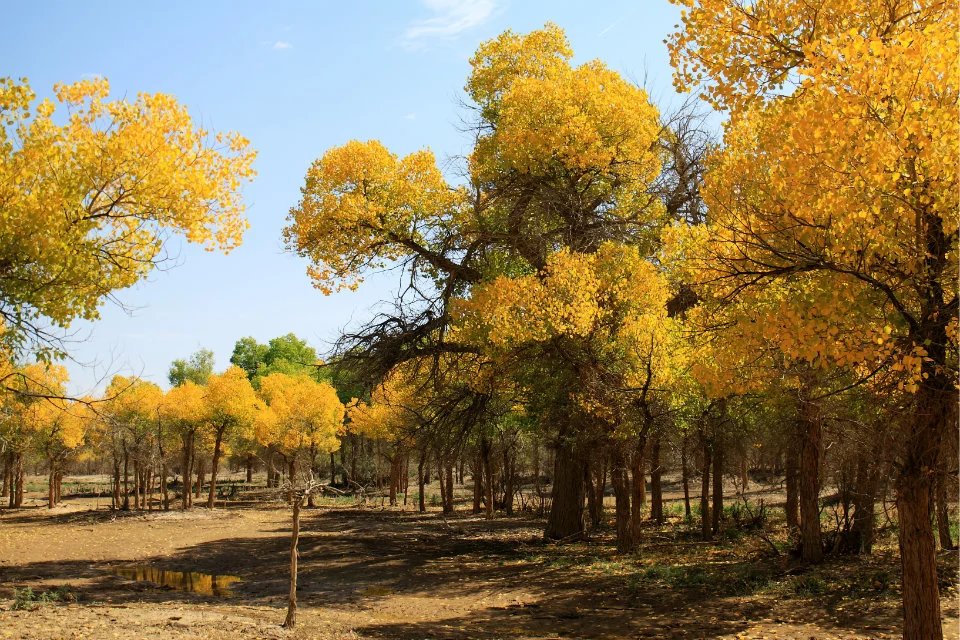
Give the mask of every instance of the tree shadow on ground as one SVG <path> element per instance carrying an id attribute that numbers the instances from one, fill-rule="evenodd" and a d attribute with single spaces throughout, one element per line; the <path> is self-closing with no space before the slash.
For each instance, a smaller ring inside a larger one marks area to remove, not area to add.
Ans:
<path id="1" fill-rule="evenodd" d="M 541 521 L 523 516 L 488 521 L 461 513 L 454 516 L 363 509 L 321 509 L 304 514 L 300 544 L 299 597 L 302 606 L 374 611 L 393 598 L 427 599 L 474 598 L 478 605 L 446 617 L 440 608 L 402 619 L 372 621 L 355 630 L 364 638 L 541 638 L 545 637 L 614 638 L 715 638 L 745 632 L 755 620 L 768 620 L 771 625 L 793 622 L 811 624 L 835 633 L 875 635 L 874 629 L 893 630 L 899 625 L 897 612 L 879 602 L 858 601 L 852 611 L 841 612 L 824 597 L 799 598 L 786 604 L 760 592 L 784 573 L 773 560 L 710 561 L 704 554 L 698 564 L 677 567 L 665 562 L 679 548 L 705 547 L 674 539 L 672 548 L 664 547 L 660 563 L 632 562 L 626 570 L 620 556 L 613 555 L 609 536 L 561 547 L 544 542 L 539 535 Z M 216 602 L 241 605 L 283 605 L 288 587 L 288 529 L 261 529 L 258 536 L 224 538 L 191 546 L 174 555 L 142 558 L 139 563 L 160 569 L 240 576 L 229 597 L 220 598 L 173 590 L 111 574 L 114 568 L 136 563 L 45 562 L 0 567 L 0 585 L 15 586 L 40 581 L 50 585 L 69 579 L 80 602 Z M 486 597 L 496 601 L 495 606 L 478 604 Z M 523 593 L 511 600 L 491 596 Z"/>

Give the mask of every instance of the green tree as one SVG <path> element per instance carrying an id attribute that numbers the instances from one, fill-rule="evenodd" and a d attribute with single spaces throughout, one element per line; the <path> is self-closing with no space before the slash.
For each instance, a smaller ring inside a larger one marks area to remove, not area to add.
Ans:
<path id="1" fill-rule="evenodd" d="M 180 386 L 188 381 L 198 385 L 205 385 L 213 371 L 215 356 L 212 351 L 205 349 L 200 349 L 186 359 L 177 359 L 172 362 L 168 374 L 168 379 L 171 385 L 175 387 Z"/>

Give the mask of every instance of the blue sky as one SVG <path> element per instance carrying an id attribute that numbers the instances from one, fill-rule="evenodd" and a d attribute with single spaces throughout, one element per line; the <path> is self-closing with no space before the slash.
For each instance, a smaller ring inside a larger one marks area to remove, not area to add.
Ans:
<path id="1" fill-rule="evenodd" d="M 251 226 L 241 247 L 227 256 L 178 245 L 179 264 L 118 295 L 131 312 L 106 304 L 99 322 L 74 326 L 85 340 L 72 348 L 77 363 L 70 363 L 73 393 L 92 391 L 105 376 L 117 372 L 136 373 L 164 385 L 170 361 L 204 347 L 216 351 L 218 368 L 226 367 L 235 340 L 249 334 L 261 341 L 293 331 L 324 352 L 344 325 L 363 322 L 379 299 L 389 298 L 396 275 L 371 277 L 359 290 L 325 297 L 310 286 L 302 259 L 284 252 L 280 236 L 288 209 L 296 203 L 305 170 L 325 149 L 352 139 L 378 138 L 398 154 L 429 146 L 441 159 L 468 152 L 470 138 L 458 131 L 458 102 L 469 70 L 468 59 L 479 43 L 509 28 L 524 33 L 552 20 L 566 30 L 579 62 L 598 57 L 633 81 L 645 83 L 658 104 L 678 104 L 682 99 L 674 95 L 664 39 L 678 20 L 678 11 L 665 0 L 583 2 L 484 0 L 431 0 L 400 2 L 85 2 L 19 3 L 9 6 L 0 44 L 1 74 L 29 78 L 36 93 L 47 96 L 54 82 L 69 82 L 94 74 L 108 77 L 115 97 L 144 91 L 173 93 L 206 127 L 243 132 L 258 151 L 257 179 L 244 190 Z"/>

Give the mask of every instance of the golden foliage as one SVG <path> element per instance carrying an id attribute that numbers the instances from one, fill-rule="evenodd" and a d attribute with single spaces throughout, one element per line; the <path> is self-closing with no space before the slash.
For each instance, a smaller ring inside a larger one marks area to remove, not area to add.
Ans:
<path id="1" fill-rule="evenodd" d="M 109 84 L 104 78 L 54 86 L 55 99 L 34 104 L 34 95 L 26 81 L 0 78 L 0 260 L 5 266 L 0 281 L 3 300 L 20 310 L 8 318 L 11 340 L 36 316 L 42 316 L 62 327 L 76 318 L 95 319 L 104 296 L 140 281 L 160 259 L 165 236 L 171 232 L 182 234 L 188 241 L 228 251 L 239 244 L 247 225 L 239 186 L 252 177 L 254 154 L 239 133 L 214 134 L 195 126 L 186 109 L 168 94 L 139 94 L 135 100 L 108 100 Z"/>
<path id="2" fill-rule="evenodd" d="M 339 449 L 339 437 L 342 433 L 345 410 L 332 386 L 325 382 L 318 382 L 308 376 L 273 373 L 261 378 L 260 392 L 267 405 L 267 409 L 259 411 L 256 417 L 254 429 L 256 440 L 265 446 L 275 446 L 288 453 L 303 449 L 311 449 L 321 452 L 332 452 Z"/>

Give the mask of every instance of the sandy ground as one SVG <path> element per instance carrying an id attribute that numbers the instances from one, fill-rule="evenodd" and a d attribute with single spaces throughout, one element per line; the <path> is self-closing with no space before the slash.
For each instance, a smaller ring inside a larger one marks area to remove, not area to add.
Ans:
<path id="1" fill-rule="evenodd" d="M 21 638 L 471 638 L 700 638 L 855 639 L 899 637 L 898 586 L 885 583 L 896 571 L 896 556 L 883 551 L 870 558 L 833 562 L 809 575 L 791 565 L 787 557 L 771 558 L 764 542 L 747 537 L 716 545 L 701 544 L 679 523 L 648 531 L 643 551 L 629 558 L 615 555 L 609 534 L 584 543 L 558 546 L 540 540 L 541 521 L 529 515 L 488 521 L 462 513 L 446 519 L 438 513 L 419 514 L 374 508 L 321 507 L 304 513 L 300 560 L 300 606 L 297 630 L 281 629 L 286 604 L 289 513 L 281 506 L 235 507 L 179 513 L 110 514 L 90 499 L 75 499 L 53 510 L 34 508 L 0 514 L 0 637 Z M 161 569 L 237 575 L 241 578 L 228 597 L 203 596 L 114 576 L 113 568 L 141 563 Z M 13 610 L 13 589 L 27 586 L 37 591 L 66 586 L 71 601 L 42 604 L 31 610 Z M 959 639 L 954 571 L 945 584 L 944 609 L 947 637 Z M 947 572 L 958 563 L 955 552 L 941 558 Z"/>

